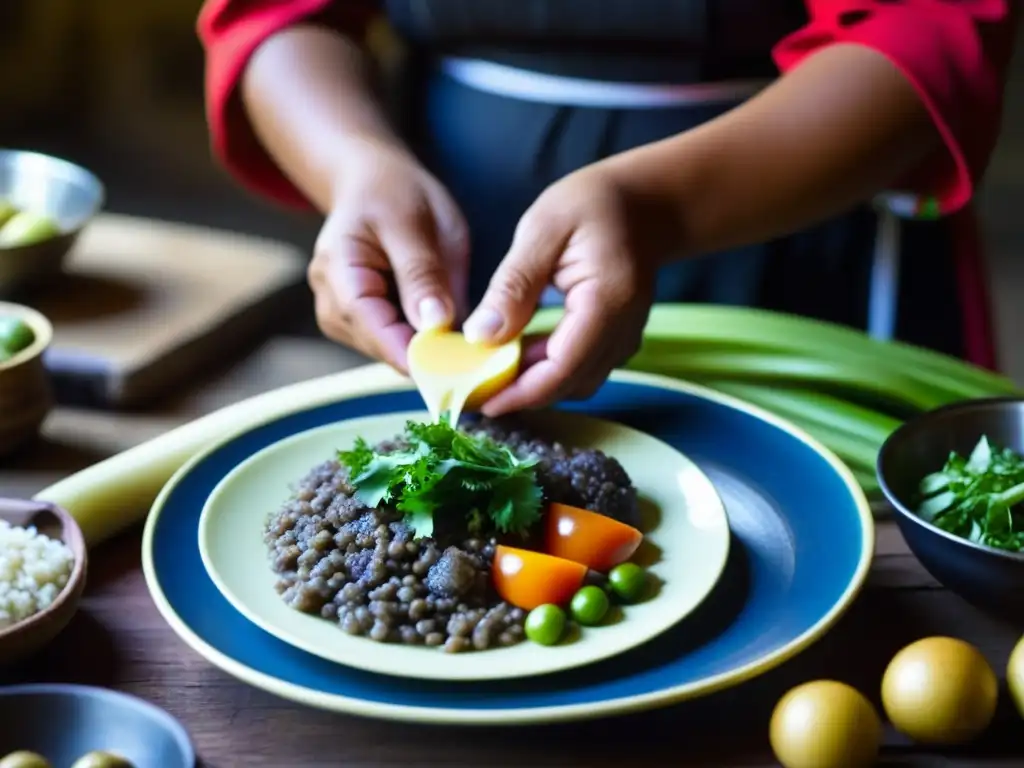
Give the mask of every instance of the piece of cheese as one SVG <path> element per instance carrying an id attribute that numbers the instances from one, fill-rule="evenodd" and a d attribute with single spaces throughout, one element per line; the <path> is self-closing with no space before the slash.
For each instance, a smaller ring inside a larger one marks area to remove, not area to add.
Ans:
<path id="1" fill-rule="evenodd" d="M 436 420 L 447 410 L 449 423 L 455 425 L 463 411 L 477 409 L 514 380 L 518 372 L 521 352 L 521 342 L 519 338 L 497 346 L 469 343 L 460 332 L 440 330 L 418 332 L 409 343 L 408 360 L 410 375 L 417 386 L 432 417 Z"/>

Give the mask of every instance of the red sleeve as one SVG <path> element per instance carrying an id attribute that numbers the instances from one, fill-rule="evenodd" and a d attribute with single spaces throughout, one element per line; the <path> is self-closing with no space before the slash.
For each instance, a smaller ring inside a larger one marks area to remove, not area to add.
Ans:
<path id="1" fill-rule="evenodd" d="M 808 25 L 780 42 L 773 53 L 783 72 L 796 66 L 807 55 L 831 43 L 852 43 L 867 46 L 888 57 L 913 85 L 928 108 L 946 146 L 904 181 L 903 189 L 938 201 L 940 211 L 949 214 L 968 203 L 994 149 L 1000 127 L 1004 85 L 1015 32 L 1014 13 L 1006 0 L 805 0 L 811 19 Z"/>
<path id="2" fill-rule="evenodd" d="M 285 178 L 254 135 L 238 96 L 238 84 L 248 60 L 260 44 L 280 30 L 307 21 L 328 24 L 360 38 L 375 12 L 374 3 L 354 0 L 339 3 L 334 0 L 206 0 L 198 17 L 197 31 L 206 53 L 205 89 L 206 106 L 213 153 L 239 181 L 256 192 L 287 205 L 309 207 L 305 196 Z"/>

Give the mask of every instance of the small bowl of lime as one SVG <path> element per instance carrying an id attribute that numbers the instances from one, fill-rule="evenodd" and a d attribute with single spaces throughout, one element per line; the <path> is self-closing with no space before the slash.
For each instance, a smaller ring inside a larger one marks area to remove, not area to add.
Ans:
<path id="1" fill-rule="evenodd" d="M 0 456 L 7 455 L 20 448 L 37 434 L 53 406 L 53 395 L 43 357 L 53 338 L 52 324 L 40 313 L 23 305 L 0 302 Z"/>
<path id="2" fill-rule="evenodd" d="M 36 152 L 0 149 L 0 296 L 9 297 L 24 289 L 36 287 L 62 272 L 66 258 L 83 229 L 101 211 L 105 198 L 105 190 L 98 178 L 88 170 L 69 161 Z"/>

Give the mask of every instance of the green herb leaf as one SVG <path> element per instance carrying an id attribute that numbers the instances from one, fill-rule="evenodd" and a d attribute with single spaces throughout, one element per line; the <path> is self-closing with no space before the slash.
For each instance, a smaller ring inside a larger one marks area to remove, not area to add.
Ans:
<path id="1" fill-rule="evenodd" d="M 371 508 L 387 502 L 403 513 L 416 538 L 433 536 L 436 515 L 442 512 L 458 514 L 465 518 L 467 528 L 475 533 L 492 530 L 504 533 L 526 533 L 540 518 L 542 492 L 537 482 L 534 460 L 520 460 L 511 450 L 487 437 L 462 432 L 443 422 L 433 423 L 407 422 L 401 441 L 409 448 L 379 454 L 362 439 L 357 439 L 351 451 L 338 451 L 338 460 L 349 469 L 350 481 L 356 490 L 356 498 Z"/>
<path id="2" fill-rule="evenodd" d="M 998 449 L 984 435 L 967 458 L 952 452 L 941 471 L 926 476 L 919 484 L 920 503 L 917 509 L 918 515 L 942 529 L 976 543 L 1013 551 L 1024 550 L 1024 510 L 1020 507 L 1024 499 L 1024 457 L 1009 449 Z"/>

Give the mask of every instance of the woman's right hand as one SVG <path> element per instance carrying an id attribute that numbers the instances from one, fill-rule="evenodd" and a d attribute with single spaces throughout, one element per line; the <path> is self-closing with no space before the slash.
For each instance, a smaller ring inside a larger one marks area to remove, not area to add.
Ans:
<path id="1" fill-rule="evenodd" d="M 357 139 L 343 147 L 333 190 L 333 203 L 316 243 L 307 278 L 314 293 L 317 323 L 326 336 L 405 372 L 407 347 L 414 330 L 447 326 L 466 312 L 469 248 L 469 234 L 463 215 L 442 185 L 403 147 L 375 139 Z"/>

